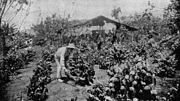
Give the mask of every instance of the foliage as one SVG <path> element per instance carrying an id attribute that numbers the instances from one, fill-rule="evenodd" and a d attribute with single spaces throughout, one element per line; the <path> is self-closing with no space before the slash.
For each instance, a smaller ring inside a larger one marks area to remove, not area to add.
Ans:
<path id="1" fill-rule="evenodd" d="M 105 36 L 97 35 L 75 35 L 65 36 L 69 32 L 60 24 L 64 21 L 53 16 L 48 18 L 43 22 L 33 27 L 38 34 L 38 38 L 43 37 L 44 42 L 48 42 L 48 39 L 51 45 L 60 46 L 69 42 L 69 40 L 74 40 L 78 42 L 77 46 L 78 46 L 81 52 L 79 57 L 74 57 L 68 61 L 68 65 L 71 74 L 77 78 L 75 82 L 81 85 L 90 84 L 94 75 L 94 70 L 92 67 L 96 64 L 100 65 L 100 69 L 107 69 L 107 72 L 111 79 L 109 81 L 108 85 L 98 85 L 92 86 L 92 89 L 88 91 L 90 95 L 88 99 L 89 101 L 93 101 L 115 100 L 113 99 L 120 100 L 134 99 L 149 100 L 161 100 L 161 98 L 158 98 L 157 87 L 155 82 L 157 77 L 164 78 L 175 78 L 175 66 L 177 66 L 177 59 L 173 53 L 174 50 L 178 47 L 179 43 L 179 37 L 175 34 L 174 27 L 173 23 L 167 18 L 161 18 L 153 16 L 152 11 L 155 7 L 149 2 L 149 8 L 144 11 L 143 14 L 136 14 L 130 17 L 132 19 L 124 22 L 125 23 L 139 28 L 139 30 L 135 32 L 123 31 L 118 31 L 113 33 L 107 33 L 101 32 Z M 51 52 L 44 52 L 43 57 L 47 59 L 51 56 Z M 59 21 L 60 29 L 55 26 L 58 19 Z M 61 40 L 61 45 L 55 42 Z M 167 99 L 171 99 L 170 97 L 164 96 Z M 66 22 L 65 26 L 68 26 L 68 22 Z M 172 96 L 175 94 L 169 94 Z M 54 26 L 56 27 L 51 27 L 51 25 Z M 55 31 L 58 29 L 58 32 Z M 116 11 L 114 11 L 117 15 Z"/>
<path id="2" fill-rule="evenodd" d="M 22 58 L 25 64 L 26 65 L 33 61 L 36 54 L 34 50 L 27 50 L 26 49 L 27 53 L 21 53 Z"/>
<path id="3" fill-rule="evenodd" d="M 117 8 L 112 10 L 112 12 L 111 16 L 113 17 L 120 22 L 119 15 L 120 12 L 121 14 L 121 8 L 119 7 Z"/>
<path id="4" fill-rule="evenodd" d="M 44 50 L 42 52 L 42 58 L 47 61 L 54 63 L 55 62 L 54 58 L 55 48 L 52 46 L 46 46 Z"/>
<path id="5" fill-rule="evenodd" d="M 180 47 L 179 49 L 180 45 L 179 38 L 179 34 L 180 30 L 179 32 L 180 26 L 179 27 L 180 21 L 180 8 L 179 10 L 180 6 L 180 1 L 178 0 L 171 0 L 171 4 L 168 4 L 170 5 L 166 8 L 165 13 L 167 15 L 169 15 L 165 17 L 169 19 L 171 23 L 172 33 L 173 34 L 178 37 L 176 40 L 174 40 L 175 43 L 176 41 L 178 45 L 179 46 L 175 47 L 173 55 L 174 53 L 176 56 L 177 61 L 178 59 L 177 65 L 177 69 L 179 69 L 180 63 L 180 58 L 179 53 Z"/>
<path id="6" fill-rule="evenodd" d="M 155 76 L 166 77 L 175 77 L 175 69 L 173 68 L 176 64 L 176 62 L 175 57 L 170 55 L 171 51 L 166 47 L 162 46 L 158 47 L 159 44 L 155 45 L 155 43 L 151 43 L 150 41 L 144 44 L 143 46 L 141 43 L 121 44 L 117 44 L 117 43 L 110 47 L 105 50 L 99 51 L 104 57 L 108 57 L 115 62 L 114 63 L 113 65 L 108 67 L 107 74 L 111 77 L 109 81 L 108 85 L 96 85 L 94 86 L 88 91 L 90 94 L 87 100 L 90 101 L 102 101 L 107 100 L 111 101 L 115 100 L 119 101 L 120 100 L 137 99 L 142 100 L 163 100 L 160 98 L 172 99 L 167 96 L 163 97 L 161 96 L 159 99 L 159 93 L 157 93 L 156 83 Z M 172 93 L 173 94 L 169 96 L 177 96 Z M 105 47 L 108 45 L 105 42 L 106 46 Z M 111 62 L 110 60 L 106 62 Z M 107 53 L 105 52 L 109 52 L 109 54 Z M 101 59 L 101 57 L 98 58 Z M 150 40 L 153 38 L 149 39 Z M 107 58 L 102 58 L 105 59 Z"/>
<path id="7" fill-rule="evenodd" d="M 48 88 L 47 90 L 47 84 L 51 82 L 51 76 L 50 78 L 51 72 L 51 66 L 50 62 L 48 62 L 44 60 L 40 61 L 37 65 L 37 66 L 33 72 L 34 72 L 34 74 L 30 80 L 30 84 L 27 86 L 28 90 L 28 93 L 27 94 L 29 98 L 30 99 L 34 101 L 44 101 L 47 97 Z"/>
<path id="8" fill-rule="evenodd" d="M 9 81 L 11 79 L 8 77 L 13 76 L 15 75 L 17 70 L 24 68 L 25 66 L 26 65 L 33 61 L 33 59 L 35 55 L 36 54 L 32 51 L 27 51 L 29 52 L 25 53 L 15 50 L 11 49 L 10 51 L 14 51 L 13 52 L 8 54 L 6 58 L 3 58 L 0 62 L 0 81 L 1 79 L 0 83 Z M 3 66 L 3 62 L 4 64 L 6 66 Z"/>
<path id="9" fill-rule="evenodd" d="M 89 93 L 89 98 L 88 96 L 87 101 L 119 101 L 128 100 L 132 101 L 137 100 L 166 100 L 173 101 L 178 98 L 177 92 L 178 94 L 178 88 L 176 87 L 169 87 L 169 89 L 166 93 L 168 94 L 162 95 L 163 92 L 157 90 L 155 77 L 153 73 L 153 72 L 148 71 L 146 68 L 133 70 L 130 70 L 130 68 L 126 68 L 122 69 L 118 67 L 114 67 L 115 71 L 112 76 L 112 73 L 114 71 L 108 71 L 108 74 L 111 75 L 111 77 L 107 85 L 100 84 L 96 84 L 91 87 L 87 92 Z"/>
<path id="10" fill-rule="evenodd" d="M 153 78 L 151 72 L 147 71 L 144 69 L 136 71 L 131 70 L 127 68 L 126 68 L 121 71 L 123 72 L 119 72 L 113 75 L 114 76 L 110 78 L 108 85 L 103 87 L 103 88 L 94 88 L 88 92 L 91 92 L 90 95 L 91 100 L 94 96 L 98 98 L 95 99 L 99 99 L 101 101 L 108 100 L 112 101 L 114 99 L 117 101 L 121 100 L 125 100 L 129 99 L 134 100 L 132 99 L 147 100 L 154 100 L 157 98 L 155 97 L 157 93 L 156 92 L 151 85 L 153 82 Z M 101 91 L 96 92 L 98 89 Z M 95 100 L 93 101 L 97 101 L 99 100 Z"/>
<path id="11" fill-rule="evenodd" d="M 2 48 L 4 47 L 5 49 L 4 53 L 5 51 L 6 55 L 10 49 L 15 46 L 16 42 L 15 39 L 16 41 L 17 36 L 15 36 L 19 34 L 16 28 L 14 27 L 16 26 L 11 26 L 7 23 L 6 23 L 2 25 L 1 32 L 2 32 L 0 41 L 3 41 L 2 36 L 3 33 L 4 35 L 5 40 L 6 38 L 6 42 L 5 42 L 3 47 L 3 43 L 2 42 L 0 48 L 1 46 L 1 51 L 0 49 L 1 53 L 3 51 Z"/>
<path id="12" fill-rule="evenodd" d="M 0 61 L 1 65 L 0 68 L 1 66 L 0 71 L 1 71 L 0 76 L 0 81 L 1 79 L 0 83 L 9 81 L 11 79 L 9 77 L 15 74 L 16 72 L 15 71 L 24 67 L 24 62 L 21 58 L 17 57 L 14 53 L 14 55 L 11 55 L 5 58 L 3 59 L 5 60 Z M 5 65 L 4 69 L 2 63 L 4 62 Z"/>
<path id="13" fill-rule="evenodd" d="M 180 21 L 179 16 L 180 18 L 180 12 L 179 11 L 180 5 L 180 1 L 178 0 L 171 0 L 171 4 L 169 4 L 169 5 L 165 10 L 165 14 L 167 14 L 170 19 L 168 20 L 171 20 L 175 25 L 176 30 L 179 29 L 180 29 L 179 23 Z"/>
<path id="14" fill-rule="evenodd" d="M 6 36 L 10 33 L 8 32 L 14 30 L 14 28 L 13 27 L 9 27 L 10 22 L 11 21 L 12 21 L 17 14 L 18 13 L 23 9 L 24 9 L 23 5 L 27 5 L 29 4 L 27 0 L 1 0 L 0 3 L 1 4 L 0 7 L 0 31 L 1 35 L 0 36 L 2 44 L 1 45 L 3 58 L 5 58 L 6 54 L 7 56 L 7 52 L 6 49 L 7 51 L 6 43 L 7 39 L 6 41 Z M 10 10 L 11 12 L 14 11 L 15 13 L 15 15 L 12 14 L 14 13 L 10 13 L 13 15 L 9 17 L 11 18 L 8 18 L 6 14 L 7 14 Z M 3 62 L 3 67 L 5 66 Z M 10 20 L 10 21 L 7 21 L 7 19 Z M 5 25 L 5 30 L 4 28 Z"/>
<path id="15" fill-rule="evenodd" d="M 19 47 L 23 45 L 25 40 L 22 39 L 26 38 L 26 39 L 30 37 L 27 37 L 21 33 L 13 26 L 8 24 L 4 24 L 2 27 L 3 31 L 3 33 L 6 33 L 5 37 L 6 41 L 5 46 L 6 51 L 4 51 L 6 53 L 6 57 L 2 58 L 0 63 L 1 63 L 0 67 L 1 71 L 1 82 L 4 82 L 9 81 L 9 76 L 15 75 L 17 70 L 22 68 L 30 62 L 32 62 L 35 55 L 35 52 L 33 50 L 29 50 L 21 49 L 25 47 Z M 2 43 L 1 46 L 2 48 Z M 0 50 L 2 51 L 4 50 Z"/>
<path id="16" fill-rule="evenodd" d="M 97 60 L 104 60 L 102 61 L 98 61 L 100 65 L 112 63 L 113 64 L 106 67 L 108 75 L 110 76 L 110 79 L 108 85 L 104 85 L 100 84 L 94 86 L 88 91 L 90 95 L 89 96 L 88 101 L 102 101 L 106 100 L 110 101 L 117 100 L 117 101 L 122 100 L 126 100 L 130 99 L 133 100 L 137 99 L 144 100 L 163 100 L 162 99 L 170 100 L 174 99 L 174 96 L 177 96 L 177 90 L 169 91 L 169 95 L 159 96 L 161 92 L 157 93 L 157 90 L 154 79 L 158 76 L 163 78 L 166 77 L 175 78 L 175 68 L 174 68 L 177 64 L 177 60 L 172 52 L 178 47 L 179 41 L 177 35 L 173 35 L 172 28 L 169 26 L 171 22 L 167 19 L 163 19 L 156 17 L 152 15 L 151 11 L 154 7 L 149 4 L 151 7 L 145 11 L 142 15 L 137 14 L 133 17 L 131 17 L 132 21 L 125 22 L 131 25 L 140 27 L 138 31 L 132 33 L 133 42 L 129 42 L 122 41 L 119 44 L 116 40 L 109 48 L 108 41 L 104 42 L 102 46 L 106 48 L 101 51 L 96 50 L 95 54 L 98 53 L 97 57 L 93 57 Z M 128 35 L 128 32 L 124 33 Z M 174 88 L 177 89 L 177 87 Z"/>
<path id="17" fill-rule="evenodd" d="M 89 85 L 93 83 L 93 81 L 95 73 L 93 65 L 90 64 L 89 61 L 85 61 L 85 59 L 81 56 L 73 56 L 73 58 L 69 59 L 67 63 L 68 63 L 68 67 L 70 71 L 70 73 L 71 75 L 76 77 L 75 83 L 83 86 L 85 85 Z"/>
<path id="18" fill-rule="evenodd" d="M 0 68 L 1 72 L 0 77 L 1 83 L 9 81 L 10 79 L 9 77 L 15 74 L 17 70 L 22 68 L 27 64 L 32 61 L 34 56 L 35 56 L 35 53 L 32 51 L 30 50 L 26 52 L 28 53 L 24 52 L 24 53 L 21 51 L 19 50 L 23 50 L 24 47 L 21 46 L 25 46 L 24 41 L 25 41 L 24 39 L 28 38 L 16 29 L 16 26 L 8 24 L 9 23 L 4 23 L 1 27 L 1 31 L 2 31 L 0 40 L 2 43 L 0 43 L 0 54 L 2 58 L 1 57 L 0 65 L 1 63 Z M 2 55 L 6 55 L 6 57 L 2 57 Z M 2 38 L 2 34 L 4 34 L 5 35 Z M 4 44 L 3 41 L 5 39 L 5 43 Z"/>
<path id="19" fill-rule="evenodd" d="M 46 18 L 45 20 L 40 22 L 40 24 L 35 25 L 34 24 L 32 28 L 33 30 L 36 34 L 37 35 L 34 41 L 34 44 L 37 45 L 45 45 L 50 44 L 50 45 L 54 44 L 58 45 L 62 45 L 63 41 L 62 43 L 63 36 L 65 33 L 69 25 L 68 20 L 68 18 L 63 18 L 59 17 L 55 14 L 51 16 Z"/>

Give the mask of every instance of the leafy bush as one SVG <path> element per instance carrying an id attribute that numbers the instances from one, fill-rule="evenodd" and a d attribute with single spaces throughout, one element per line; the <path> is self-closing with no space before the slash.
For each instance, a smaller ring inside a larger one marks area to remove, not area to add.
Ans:
<path id="1" fill-rule="evenodd" d="M 104 99 L 99 101 L 103 101 L 108 98 L 110 99 L 123 100 L 131 99 L 131 100 L 135 99 L 144 100 L 155 100 L 156 98 L 154 93 L 155 91 L 152 84 L 154 84 L 155 81 L 153 77 L 153 73 L 147 70 L 146 68 L 134 70 L 130 70 L 130 68 L 118 67 L 117 66 L 113 67 L 113 69 L 108 71 L 108 73 L 110 76 L 111 77 L 107 86 L 104 86 L 104 88 L 94 88 L 91 90 L 90 91 L 91 93 L 90 98 L 95 96 L 96 97 L 99 99 Z M 100 93 L 101 91 L 100 95 L 94 91 L 98 89 L 103 89 L 99 91 Z M 97 101 L 99 100 L 94 100 Z M 103 97 L 102 95 L 103 93 Z M 122 69 L 123 68 L 125 69 Z"/>
<path id="2" fill-rule="evenodd" d="M 27 51 L 23 53 L 22 51 L 21 55 L 23 60 L 26 65 L 30 63 L 28 62 L 32 62 L 33 61 L 36 54 L 37 53 L 33 50 L 27 50 Z"/>
<path id="3" fill-rule="evenodd" d="M 54 57 L 54 52 L 50 50 L 46 49 L 42 52 L 42 58 L 47 61 L 54 62 L 55 62 Z"/>
<path id="4" fill-rule="evenodd" d="M 52 16 L 46 17 L 46 19 L 39 24 L 35 25 L 32 26 L 32 30 L 36 33 L 36 37 L 35 37 L 33 42 L 35 46 L 36 45 L 46 46 L 48 44 L 52 44 L 58 46 L 60 46 L 66 43 L 64 42 L 69 39 L 65 37 L 67 36 L 64 36 L 65 33 L 70 23 L 69 24 L 68 18 L 64 18 L 57 16 L 59 15 L 53 14 Z"/>
<path id="5" fill-rule="evenodd" d="M 1 73 L 0 71 L 0 78 L 1 82 L 6 82 L 10 80 L 9 76 L 15 75 L 17 70 L 20 69 L 22 69 L 24 66 L 25 65 L 23 59 L 20 57 L 16 55 L 18 54 L 13 54 L 9 55 L 5 58 L 1 60 L 3 61 L 0 61 L 0 67 L 1 65 L 0 69 Z M 4 61 L 4 65 L 3 67 L 3 63 Z"/>
<path id="6" fill-rule="evenodd" d="M 70 60 L 66 63 L 68 63 L 68 67 L 70 70 L 70 74 L 75 77 L 76 77 L 75 83 L 83 86 L 85 85 L 89 85 L 93 83 L 93 81 L 95 73 L 93 66 L 89 64 L 90 63 L 86 61 L 80 56 L 76 56 L 76 57 L 69 59 Z"/>
<path id="7" fill-rule="evenodd" d="M 26 65 L 33 61 L 35 54 L 36 53 L 32 50 L 28 50 L 27 52 L 23 52 L 16 50 L 10 49 L 12 50 L 9 50 L 13 52 L 9 52 L 7 56 L 8 57 L 6 57 L 0 61 L 0 78 L 1 82 L 6 82 L 10 80 L 10 78 L 8 77 L 15 75 L 17 70 L 24 68 L 25 66 Z M 3 65 L 4 62 L 4 67 Z"/>
<path id="8" fill-rule="evenodd" d="M 170 87 L 166 94 L 164 95 L 161 94 L 164 92 L 159 92 L 156 87 L 156 83 L 155 74 L 152 72 L 147 70 L 147 68 L 137 69 L 139 68 L 135 69 L 126 68 L 122 69 L 124 67 L 120 67 L 120 68 L 117 66 L 113 67 L 114 70 L 109 70 L 108 73 L 109 74 L 111 78 L 109 80 L 108 84 L 96 84 L 91 87 L 87 92 L 88 92 L 89 96 L 87 99 L 87 101 L 114 101 L 135 100 L 161 100 L 165 99 L 166 100 L 175 101 L 172 99 L 177 99 L 178 95 L 178 88 L 176 87 Z"/>
<path id="9" fill-rule="evenodd" d="M 51 76 L 50 78 L 51 73 L 52 69 L 51 71 L 51 66 L 50 62 L 48 62 L 43 60 L 41 61 L 37 64 L 37 65 L 36 69 L 33 71 L 34 73 L 33 77 L 30 80 L 30 84 L 26 87 L 28 88 L 28 92 L 27 94 L 29 98 L 30 99 L 34 101 L 44 101 L 47 97 L 48 88 L 47 90 L 47 84 L 51 82 Z"/>

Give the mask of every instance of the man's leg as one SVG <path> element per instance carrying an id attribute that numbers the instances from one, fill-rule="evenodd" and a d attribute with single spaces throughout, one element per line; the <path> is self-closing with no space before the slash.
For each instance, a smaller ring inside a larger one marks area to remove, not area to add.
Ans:
<path id="1" fill-rule="evenodd" d="M 63 82 L 64 81 L 60 78 L 62 77 L 61 74 L 62 69 L 61 66 L 57 66 L 57 78 L 59 82 Z"/>
<path id="2" fill-rule="evenodd" d="M 62 75 L 61 74 L 62 69 L 61 71 L 62 68 L 59 62 L 60 62 L 58 56 L 57 58 L 55 54 L 55 59 L 57 66 L 57 74 L 56 75 L 59 82 L 63 82 L 63 80 L 61 80 Z"/>

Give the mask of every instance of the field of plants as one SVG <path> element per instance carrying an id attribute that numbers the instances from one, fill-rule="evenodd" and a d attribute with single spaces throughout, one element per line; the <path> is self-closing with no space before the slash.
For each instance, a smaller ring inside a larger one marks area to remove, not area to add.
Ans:
<path id="1" fill-rule="evenodd" d="M 58 17 L 56 14 L 48 17 L 43 21 L 40 24 L 34 25 L 31 28 L 36 35 L 29 33 L 21 32 L 8 24 L 4 24 L 2 28 L 6 40 L 2 51 L 5 53 L 2 54 L 4 58 L 0 58 L 0 99 L 4 99 L 1 101 L 178 101 L 180 98 L 180 73 L 179 69 L 180 59 L 179 53 L 180 45 L 180 34 L 178 29 L 173 22 L 171 17 L 166 11 L 163 18 L 155 17 L 151 12 L 152 8 L 145 10 L 143 14 L 136 14 L 130 17 L 124 17 L 131 20 L 122 20 L 123 24 L 137 28 L 137 30 L 121 29 L 110 31 L 108 33 L 102 30 L 98 30 L 97 33 L 91 33 L 81 29 L 86 28 L 85 26 L 73 27 L 72 26 L 83 22 L 79 20 L 70 21 L 66 18 Z M 56 64 L 54 58 L 54 54 L 59 47 L 69 44 L 70 43 L 74 43 L 79 50 L 73 52 L 67 62 L 68 69 L 74 80 L 68 76 L 65 78 L 65 82 L 61 83 L 56 80 Z M 98 18 L 94 21 L 98 23 L 102 19 Z"/>

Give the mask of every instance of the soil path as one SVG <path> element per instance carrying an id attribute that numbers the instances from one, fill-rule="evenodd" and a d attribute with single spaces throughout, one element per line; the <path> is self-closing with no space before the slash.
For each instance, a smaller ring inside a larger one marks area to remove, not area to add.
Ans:
<path id="1" fill-rule="evenodd" d="M 12 81 L 3 86 L 0 87 L 5 89 L 1 89 L 0 100 L 1 101 L 27 101 L 27 86 L 28 86 L 30 82 L 30 78 L 32 77 L 34 68 L 35 68 L 36 63 L 35 62 L 28 64 L 27 68 L 18 70 L 19 74 L 17 76 L 13 77 Z M 77 97 L 77 101 L 86 101 L 87 94 L 86 92 L 89 87 L 88 86 L 84 87 L 80 86 L 72 86 L 73 82 L 64 83 L 60 83 L 56 81 L 58 80 L 53 80 L 49 85 L 48 83 L 48 88 L 49 92 L 48 93 L 49 97 L 48 97 L 47 101 L 71 101 L 71 98 L 73 98 Z M 98 82 L 107 82 L 108 78 L 108 77 L 105 70 L 99 70 L 98 67 L 95 67 L 97 81 L 94 82 L 100 81 Z M 55 77 L 56 73 L 56 67 L 54 63 L 52 69 L 53 70 L 52 77 L 53 78 Z"/>
<path id="2" fill-rule="evenodd" d="M 14 77 L 11 78 L 13 79 L 2 87 L 3 88 L 2 91 L 3 95 L 0 96 L 0 101 L 22 101 L 22 99 L 26 97 L 26 94 L 25 94 L 27 91 L 26 87 L 27 87 L 30 81 L 28 80 L 32 77 L 33 73 L 34 65 L 36 64 L 32 63 L 30 64 L 24 69 L 22 69 L 18 70 L 18 75 Z"/>

